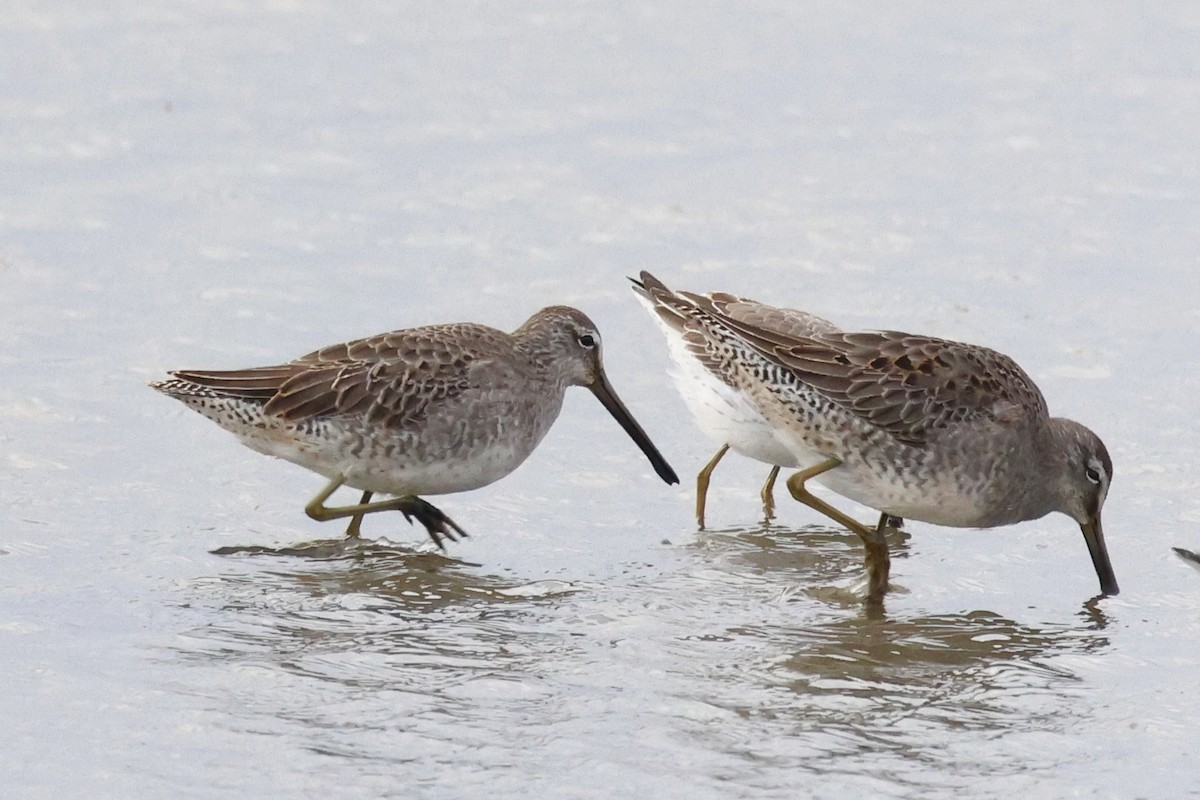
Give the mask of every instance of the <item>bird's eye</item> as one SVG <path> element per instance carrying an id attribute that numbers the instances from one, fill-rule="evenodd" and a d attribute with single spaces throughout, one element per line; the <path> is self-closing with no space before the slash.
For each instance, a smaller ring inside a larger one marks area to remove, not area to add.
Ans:
<path id="1" fill-rule="evenodd" d="M 578 336 L 577 341 L 582 347 L 590 349 L 596 346 L 596 338 L 591 334 L 585 333 Z"/>
<path id="2" fill-rule="evenodd" d="M 1085 474 L 1088 480 L 1093 483 L 1099 485 L 1101 478 L 1099 471 L 1092 467 L 1088 467 L 1085 472 Z"/>

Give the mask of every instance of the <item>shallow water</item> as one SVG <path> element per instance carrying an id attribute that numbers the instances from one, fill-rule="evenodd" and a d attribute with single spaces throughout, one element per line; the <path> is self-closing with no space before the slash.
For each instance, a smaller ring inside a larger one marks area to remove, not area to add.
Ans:
<path id="1" fill-rule="evenodd" d="M 117 4 L 110 12 L 26 4 L 0 17 L 0 63 L 9 83 L 0 107 L 0 366 L 0 790 L 7 797 L 500 797 L 1183 796 L 1196 792 L 1200 576 L 1170 548 L 1200 549 L 1196 361 L 1200 71 L 1193 42 L 1200 15 L 1183 5 L 1147 17 L 1108 8 L 923 9 L 755 3 L 729 7 L 526 4 L 521 11 L 458 3 L 424 6 Z M 1117 470 L 1104 524 L 1122 595 L 1102 600 L 1078 527 L 1061 515 L 996 531 L 951 531 L 911 521 L 893 541 L 893 592 L 880 614 L 861 606 L 861 546 L 777 492 L 778 518 L 764 524 L 757 492 L 768 468 L 729 456 L 714 473 L 707 531 L 694 526 L 692 476 L 717 448 L 698 435 L 666 375 L 666 347 L 624 280 L 644 267 L 678 288 L 731 291 L 810 310 L 848 327 L 908 329 L 989 344 L 1013 355 L 1038 379 L 1054 411 L 1085 421 L 1107 440 Z M 550 303 L 578 304 L 600 325 L 612 383 L 684 480 L 668 488 L 587 392 L 572 391 L 557 426 L 524 467 L 494 486 L 437 501 L 472 536 L 441 555 L 398 514 L 367 519 L 364 543 L 349 545 L 301 512 L 322 479 L 248 451 L 210 423 L 144 387 L 170 368 L 269 364 L 347 338 L 435 321 L 471 320 L 508 328 Z"/>

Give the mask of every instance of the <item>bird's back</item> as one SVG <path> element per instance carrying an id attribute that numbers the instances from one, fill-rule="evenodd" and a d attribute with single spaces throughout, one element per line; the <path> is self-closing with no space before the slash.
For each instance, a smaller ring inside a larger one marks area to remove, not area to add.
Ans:
<path id="1" fill-rule="evenodd" d="M 480 487 L 507 473 L 528 456 L 550 427 L 561 406 L 562 387 L 531 387 L 536 376 L 523 365 L 507 333 L 482 325 L 452 324 L 395 331 L 322 348 L 283 364 L 236 370 L 181 370 L 151 387 L 175 398 L 237 436 L 242 443 L 262 453 L 276 456 L 326 475 L 345 474 L 349 486 L 388 493 L 439 494 Z"/>

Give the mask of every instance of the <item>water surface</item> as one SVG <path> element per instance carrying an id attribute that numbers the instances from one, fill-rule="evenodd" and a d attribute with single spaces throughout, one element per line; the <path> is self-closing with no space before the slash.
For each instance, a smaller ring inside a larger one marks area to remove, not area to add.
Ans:
<path id="1" fill-rule="evenodd" d="M 0 788 L 11 797 L 987 797 L 1159 797 L 1195 794 L 1200 578 L 1170 548 L 1200 549 L 1196 367 L 1198 211 L 1196 11 L 1082 7 L 981 9 L 752 3 L 729 8 L 441 4 L 124 4 L 86 11 L 51 2 L 14 9 L 0 21 L 0 164 L 0 494 Z M 1104 523 L 1122 595 L 1101 600 L 1079 528 L 1060 515 L 998 531 L 951 531 L 913 522 L 893 543 L 895 591 L 880 614 L 862 608 L 860 544 L 778 493 L 778 518 L 765 524 L 757 495 L 767 467 L 728 457 L 714 474 L 707 531 L 692 522 L 693 476 L 716 449 L 696 432 L 666 375 L 667 351 L 624 279 L 646 267 L 679 288 L 732 291 L 809 310 L 849 327 L 906 329 L 989 344 L 1015 356 L 1040 383 L 1054 411 L 1086 422 L 1107 440 L 1117 469 Z M 323 479 L 248 451 L 210 423 L 144 387 L 168 368 L 263 365 L 351 337 L 431 322 L 470 320 L 510 328 L 550 303 L 578 304 L 601 326 L 612 383 L 684 480 L 668 488 L 587 392 L 571 392 L 558 425 L 522 469 L 491 487 L 437 501 L 472 536 L 441 555 L 399 515 L 369 518 L 358 546 L 301 513 Z"/>

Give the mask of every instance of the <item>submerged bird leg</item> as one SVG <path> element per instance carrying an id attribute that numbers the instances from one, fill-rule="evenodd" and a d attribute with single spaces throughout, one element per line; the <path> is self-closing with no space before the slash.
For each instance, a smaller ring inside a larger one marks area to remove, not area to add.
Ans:
<path id="1" fill-rule="evenodd" d="M 346 537 L 349 539 L 360 539 L 360 530 L 362 521 L 365 513 L 359 513 L 352 516 L 351 521 L 346 530 Z M 364 491 L 360 501 L 360 505 L 365 505 L 369 503 L 373 495 L 371 491 Z"/>
<path id="2" fill-rule="evenodd" d="M 434 543 L 445 552 L 443 537 L 454 541 L 467 536 L 466 532 L 440 510 L 418 497 L 410 495 L 377 502 L 363 502 L 356 505 L 330 508 L 323 504 L 344 482 L 344 476 L 337 475 L 306 505 L 305 512 L 316 521 L 326 521 L 348 517 L 353 517 L 349 528 L 354 529 L 356 521 L 360 522 L 366 514 L 389 510 L 400 510 L 410 522 L 415 519 L 423 524 Z M 369 499 L 371 493 L 365 491 L 363 501 Z"/>
<path id="3" fill-rule="evenodd" d="M 890 561 L 886 540 L 879 528 L 868 528 L 810 493 L 805 486 L 807 480 L 839 466 L 842 462 L 834 457 L 794 474 L 787 479 L 787 487 L 795 499 L 843 525 L 860 536 L 866 546 L 865 564 L 868 574 L 868 602 L 879 603 L 887 589 Z"/>
<path id="4" fill-rule="evenodd" d="M 698 474 L 697 479 L 696 516 L 699 527 L 704 529 L 704 523 L 706 500 L 706 496 L 712 472 L 718 463 L 729 450 L 729 444 L 724 444 Z"/>
<path id="5" fill-rule="evenodd" d="M 765 518 L 770 521 L 774 516 L 774 504 L 773 495 L 774 485 L 781 468 L 780 466 L 776 465 L 771 470 L 766 481 L 761 490 Z"/>

